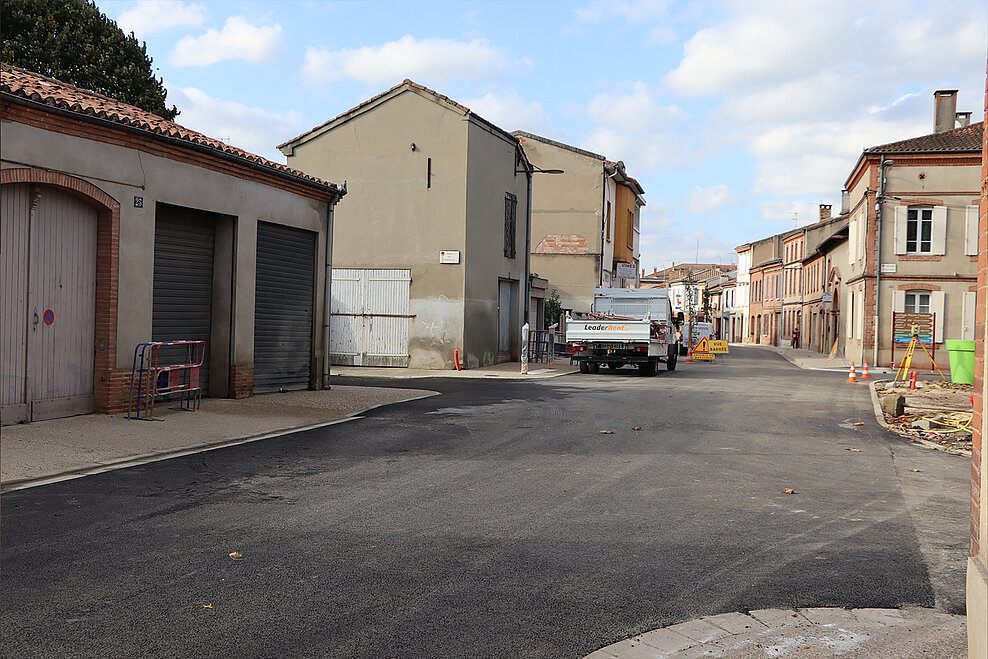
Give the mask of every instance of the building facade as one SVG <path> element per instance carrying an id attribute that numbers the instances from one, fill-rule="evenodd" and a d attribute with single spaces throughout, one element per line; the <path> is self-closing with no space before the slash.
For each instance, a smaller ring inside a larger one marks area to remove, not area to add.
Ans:
<path id="1" fill-rule="evenodd" d="M 644 191 L 638 182 L 627 174 L 624 163 L 609 161 L 603 156 L 526 132 L 517 131 L 513 134 L 519 139 L 534 169 L 533 187 L 531 264 L 533 272 L 547 278 L 558 295 L 564 309 L 580 312 L 591 311 L 594 287 L 634 287 L 638 285 L 640 225 L 641 209 L 645 204 Z"/>
<path id="2" fill-rule="evenodd" d="M 901 357 L 905 345 L 893 345 L 892 326 L 893 313 L 934 313 L 934 346 L 945 359 L 944 340 L 973 338 L 977 259 L 978 201 L 983 122 L 955 128 L 956 91 L 935 92 L 935 130 L 933 134 L 865 149 L 845 184 L 850 197 L 847 275 L 841 283 L 846 290 L 845 355 L 850 361 L 886 365 L 893 363 L 893 347 L 897 347 L 896 360 Z M 932 367 L 924 353 L 912 362 L 918 368 Z M 962 122 L 970 113 L 960 113 Z"/>
<path id="3" fill-rule="evenodd" d="M 257 391 L 328 386 L 328 365 L 324 359 L 326 245 L 331 234 L 333 209 L 344 193 L 338 186 L 245 152 L 124 103 L 19 68 L 3 65 L 0 89 L 3 142 L 1 164 L 3 359 L 2 418 L 3 424 L 90 412 L 115 412 L 127 409 L 135 347 L 142 342 L 188 339 L 205 341 L 204 361 L 198 375 L 204 395 L 241 398 Z"/>
<path id="4" fill-rule="evenodd" d="M 517 138 L 450 99 L 408 80 L 280 146 L 290 165 L 317 174 L 331 172 L 348 182 L 348 203 L 335 215 L 332 350 L 333 363 L 442 369 L 454 367 L 454 354 L 459 351 L 461 364 L 474 368 L 519 358 L 520 330 L 529 313 L 529 199 L 531 168 Z"/>

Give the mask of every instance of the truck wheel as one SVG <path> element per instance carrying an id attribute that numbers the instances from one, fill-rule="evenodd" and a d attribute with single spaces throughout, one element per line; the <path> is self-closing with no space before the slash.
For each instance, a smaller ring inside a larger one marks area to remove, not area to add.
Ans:
<path id="1" fill-rule="evenodd" d="M 642 375 L 648 377 L 655 376 L 657 372 L 657 358 L 650 358 L 648 362 L 641 364 L 641 369 Z"/>
<path id="2" fill-rule="evenodd" d="M 588 363 L 586 361 L 583 361 L 579 362 L 579 369 L 581 374 L 587 374 L 590 372 Z"/>
<path id="3" fill-rule="evenodd" d="M 598 374 L 600 370 L 600 364 L 598 363 L 591 363 L 587 366 L 589 366 L 590 372 L 592 374 Z"/>
<path id="4" fill-rule="evenodd" d="M 678 350 L 674 347 L 670 347 L 666 364 L 667 371 L 675 371 L 677 366 L 678 356 Z"/>

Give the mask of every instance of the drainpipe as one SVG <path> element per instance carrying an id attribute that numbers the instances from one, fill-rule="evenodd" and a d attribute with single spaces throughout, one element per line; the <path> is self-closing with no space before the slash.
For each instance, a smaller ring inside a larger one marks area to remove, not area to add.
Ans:
<path id="1" fill-rule="evenodd" d="M 875 204 L 876 208 L 877 239 L 876 250 L 876 280 L 874 334 L 873 358 L 872 362 L 877 368 L 879 356 L 881 316 L 881 256 L 882 234 L 882 207 L 885 188 L 886 167 L 893 162 L 885 160 L 885 153 L 881 154 L 879 186 Z"/>
<path id="2" fill-rule="evenodd" d="M 532 219 L 532 204 L 533 172 L 531 167 L 526 167 L 527 187 L 526 211 L 527 221 L 525 248 L 525 290 L 524 313 L 524 324 L 528 325 L 530 321 L 529 315 L 530 311 L 531 293 L 531 263 L 530 251 Z M 524 340 L 527 342 L 527 335 Z"/>
<path id="3" fill-rule="evenodd" d="M 331 303 L 332 257 L 334 214 L 335 206 L 339 198 L 328 204 L 326 217 L 325 262 L 324 291 L 323 336 L 322 373 L 322 389 L 331 389 L 330 380 L 330 337 Z"/>

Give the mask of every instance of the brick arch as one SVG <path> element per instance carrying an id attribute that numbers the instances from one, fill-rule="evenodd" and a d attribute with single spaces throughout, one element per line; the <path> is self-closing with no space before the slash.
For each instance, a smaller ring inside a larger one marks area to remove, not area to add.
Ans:
<path id="1" fill-rule="evenodd" d="M 94 397 L 96 412 L 118 411 L 125 408 L 123 377 L 116 369 L 119 274 L 119 242 L 120 204 L 109 194 L 87 181 L 64 173 L 34 168 L 12 168 L 0 170 L 0 185 L 26 183 L 52 186 L 67 191 L 93 207 L 97 213 L 96 294 L 95 309 Z"/>
<path id="2" fill-rule="evenodd" d="M 17 183 L 28 183 L 45 184 L 64 189 L 82 197 L 91 204 L 100 206 L 112 212 L 116 211 L 119 215 L 119 203 L 108 194 L 88 181 L 62 173 L 33 168 L 11 168 L 0 171 L 0 184 Z"/>

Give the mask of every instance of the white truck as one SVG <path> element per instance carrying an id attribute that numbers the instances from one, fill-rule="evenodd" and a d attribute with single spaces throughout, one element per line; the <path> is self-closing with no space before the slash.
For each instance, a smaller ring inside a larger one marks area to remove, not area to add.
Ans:
<path id="1" fill-rule="evenodd" d="M 593 312 L 577 319 L 566 317 L 567 351 L 580 366 L 581 373 L 598 373 L 602 364 L 613 370 L 629 364 L 638 367 L 643 375 L 653 376 L 657 373 L 659 363 L 665 363 L 667 370 L 675 371 L 679 353 L 678 330 L 682 315 L 675 317 L 665 289 L 636 289 L 596 288 L 594 292 Z"/>

